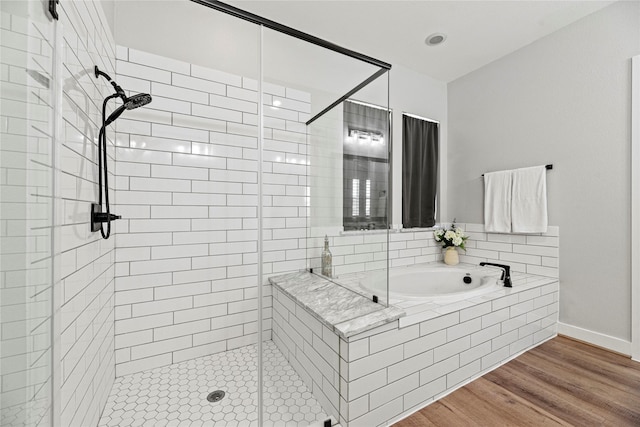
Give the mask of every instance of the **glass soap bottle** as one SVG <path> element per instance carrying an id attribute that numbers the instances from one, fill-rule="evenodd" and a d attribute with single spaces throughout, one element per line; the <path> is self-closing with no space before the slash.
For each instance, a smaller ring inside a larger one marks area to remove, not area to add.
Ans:
<path id="1" fill-rule="evenodd" d="M 331 278 L 332 276 L 332 255 L 329 249 L 329 241 L 327 235 L 325 235 L 324 245 L 324 249 L 322 253 L 321 261 L 322 269 L 321 271 L 324 276 Z"/>

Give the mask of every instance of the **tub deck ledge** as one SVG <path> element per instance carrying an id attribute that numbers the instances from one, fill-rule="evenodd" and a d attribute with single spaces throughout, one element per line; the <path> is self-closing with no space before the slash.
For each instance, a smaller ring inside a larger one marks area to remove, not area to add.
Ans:
<path id="1" fill-rule="evenodd" d="M 302 271 L 268 278 L 271 284 L 304 307 L 327 327 L 344 339 L 360 333 L 397 320 L 405 315 L 405 311 L 393 305 L 386 307 L 323 277 L 306 271 Z"/>

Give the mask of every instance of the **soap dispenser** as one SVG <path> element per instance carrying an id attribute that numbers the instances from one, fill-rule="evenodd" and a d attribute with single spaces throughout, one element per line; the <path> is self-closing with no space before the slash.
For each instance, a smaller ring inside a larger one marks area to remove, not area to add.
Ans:
<path id="1" fill-rule="evenodd" d="M 324 276 L 331 278 L 332 276 L 332 255 L 329 249 L 329 241 L 327 235 L 325 235 L 324 245 L 324 249 L 322 253 L 321 261 L 322 269 L 321 271 Z"/>

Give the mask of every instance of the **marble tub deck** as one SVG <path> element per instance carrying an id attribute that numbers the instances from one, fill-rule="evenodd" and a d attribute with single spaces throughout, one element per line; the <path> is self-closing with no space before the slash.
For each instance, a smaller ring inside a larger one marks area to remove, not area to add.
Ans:
<path id="1" fill-rule="evenodd" d="M 292 297 L 323 323 L 341 337 L 346 338 L 398 319 L 406 314 L 403 310 L 395 306 L 387 307 L 331 281 L 321 276 L 304 271 L 268 278 L 270 283 Z"/>

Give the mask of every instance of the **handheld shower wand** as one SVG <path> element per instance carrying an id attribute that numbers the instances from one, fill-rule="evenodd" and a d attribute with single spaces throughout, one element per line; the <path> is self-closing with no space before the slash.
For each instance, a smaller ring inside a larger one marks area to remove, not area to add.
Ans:
<path id="1" fill-rule="evenodd" d="M 99 200 L 97 204 L 93 203 L 91 209 L 91 232 L 100 231 L 103 239 L 108 239 L 111 232 L 111 221 L 116 220 L 121 218 L 121 216 L 110 213 L 108 186 L 107 145 L 106 128 L 112 123 L 126 110 L 130 110 L 141 107 L 151 102 L 152 98 L 149 94 L 136 94 L 128 97 L 122 88 L 107 74 L 100 70 L 95 65 L 94 70 L 96 78 L 103 77 L 113 86 L 115 93 L 105 98 L 103 102 L 102 111 L 102 125 L 99 132 L 98 145 L 99 193 Z M 116 108 L 106 119 L 106 109 L 108 101 L 115 98 L 120 98 L 124 104 Z M 105 212 L 102 211 L 103 199 L 104 192 Z M 102 223 L 107 223 L 106 231 L 102 228 Z"/>

